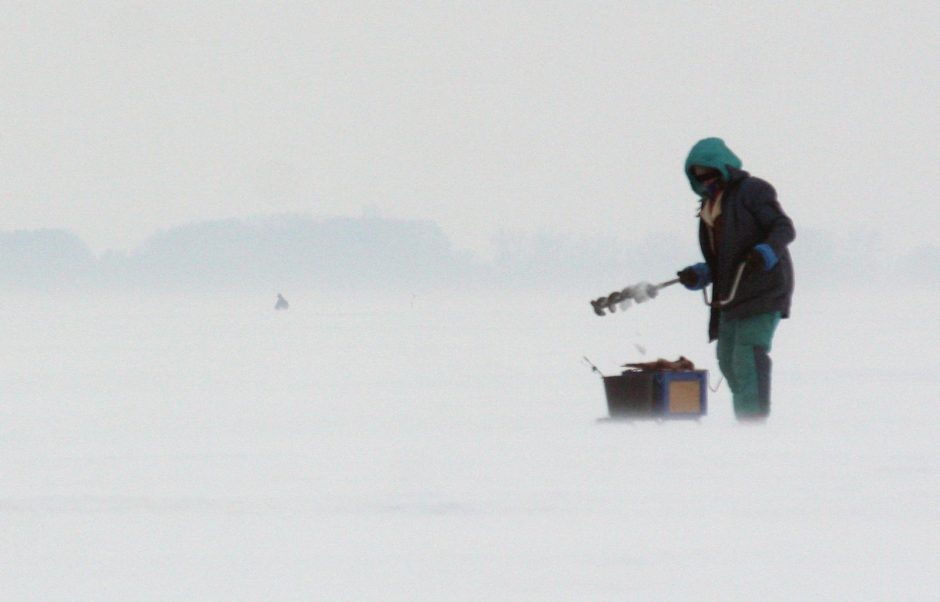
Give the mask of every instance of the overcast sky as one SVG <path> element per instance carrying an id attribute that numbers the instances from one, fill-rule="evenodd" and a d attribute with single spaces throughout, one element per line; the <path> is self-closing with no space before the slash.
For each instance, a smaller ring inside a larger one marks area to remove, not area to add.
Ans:
<path id="1" fill-rule="evenodd" d="M 59 227 L 73 230 L 96 250 L 133 248 L 156 230 L 197 220 L 288 212 L 316 215 L 377 215 L 434 220 L 461 247 L 484 251 L 499 231 L 630 237 L 666 232 L 694 235 L 694 198 L 680 170 L 689 147 L 702 136 L 721 136 L 742 158 L 746 169 L 772 182 L 800 231 L 860 232 L 897 248 L 933 243 L 940 224 L 937 208 L 940 185 L 940 2 L 878 2 L 446 2 L 79 2 L 3 2 L 0 14 L 0 229 Z"/>

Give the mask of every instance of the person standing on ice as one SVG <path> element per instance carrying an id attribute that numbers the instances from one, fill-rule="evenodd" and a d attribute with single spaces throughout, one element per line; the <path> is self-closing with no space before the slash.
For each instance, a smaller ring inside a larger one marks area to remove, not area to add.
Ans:
<path id="1" fill-rule="evenodd" d="M 710 341 L 717 340 L 718 364 L 732 391 L 735 415 L 740 420 L 764 420 L 770 413 L 771 365 L 769 354 L 775 330 L 781 318 L 789 317 L 794 281 L 793 264 L 787 247 L 795 238 L 794 225 L 778 203 L 775 189 L 768 183 L 742 170 L 742 161 L 718 138 L 705 138 L 694 145 L 685 161 L 685 172 L 693 191 L 701 197 L 699 233 L 699 241 L 705 261 L 687 267 L 677 273 L 681 283 L 689 290 L 700 290 L 712 283 L 712 305 L 708 332 Z"/>

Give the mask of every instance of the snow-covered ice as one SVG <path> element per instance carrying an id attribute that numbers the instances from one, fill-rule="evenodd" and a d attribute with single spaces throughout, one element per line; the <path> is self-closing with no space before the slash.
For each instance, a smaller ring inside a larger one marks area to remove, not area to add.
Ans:
<path id="1" fill-rule="evenodd" d="M 359 299 L 290 293 L 291 311 L 273 312 L 270 295 L 209 296 L 6 297 L 0 370 L 0 591 L 4 600 L 807 600 L 930 600 L 939 592 L 938 376 L 932 366 L 939 326 L 922 321 L 936 301 L 916 292 L 883 308 L 842 294 L 797 294 L 793 320 L 782 322 L 775 344 L 774 414 L 766 427 L 738 426 L 733 420 L 726 386 L 710 396 L 710 415 L 698 422 L 598 422 L 607 413 L 600 381 L 580 359 L 584 354 L 607 373 L 626 361 L 686 355 L 718 377 L 712 349 L 704 343 L 706 313 L 700 297 L 674 288 L 628 313 L 598 318 L 581 295 L 557 297 L 408 295 Z"/>

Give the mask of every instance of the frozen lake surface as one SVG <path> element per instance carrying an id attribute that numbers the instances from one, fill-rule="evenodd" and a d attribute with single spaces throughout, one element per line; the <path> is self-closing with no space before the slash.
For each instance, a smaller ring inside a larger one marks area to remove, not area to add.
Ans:
<path id="1" fill-rule="evenodd" d="M 793 320 L 782 322 L 775 344 L 774 415 L 765 427 L 736 425 L 726 385 L 710 396 L 710 414 L 699 422 L 598 422 L 607 414 L 600 379 L 581 361 L 584 354 L 608 374 L 625 362 L 686 355 L 718 379 L 712 348 L 704 343 L 705 309 L 695 294 L 671 289 L 649 303 L 603 319 L 592 314 L 586 296 L 408 295 L 359 299 L 285 293 L 292 309 L 275 313 L 274 295 L 210 296 L 6 297 L 0 414 L 0 588 L 8 600 L 785 600 L 933 600 L 940 590 L 937 374 L 933 367 L 940 326 L 919 320 L 935 307 L 935 296 L 916 294 L 883 307 L 847 294 L 798 295 Z"/>

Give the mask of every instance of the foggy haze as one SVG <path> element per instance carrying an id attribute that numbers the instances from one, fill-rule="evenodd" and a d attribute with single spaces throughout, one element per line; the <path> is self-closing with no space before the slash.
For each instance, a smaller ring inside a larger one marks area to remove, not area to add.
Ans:
<path id="1" fill-rule="evenodd" d="M 937 211 L 940 6 L 935 2 L 868 3 L 392 2 L 239 3 L 6 2 L 0 10 L 0 328 L 0 598 L 19 601 L 260 600 L 933 600 L 936 596 L 940 485 L 934 360 L 940 329 L 932 314 L 940 285 Z M 722 136 L 752 174 L 772 182 L 796 228 L 794 309 L 774 338 L 772 416 L 756 429 L 735 423 L 728 385 L 721 383 L 701 294 L 673 286 L 625 312 L 596 316 L 588 301 L 638 282 L 663 282 L 699 258 L 695 198 L 681 169 L 690 146 L 704 136 Z M 583 358 L 610 375 L 632 362 L 683 356 L 710 373 L 709 415 L 690 421 L 608 422 L 602 383 Z"/>
<path id="2" fill-rule="evenodd" d="M 3 57 L 0 126 L 0 222 L 4 229 L 60 228 L 74 232 L 96 252 L 129 251 L 157 231 L 194 222 L 271 214 L 359 217 L 365 212 L 390 218 L 431 220 L 460 248 L 490 255 L 499 232 L 615 238 L 628 245 L 637 229 L 687 236 L 696 203 L 680 170 L 691 144 L 705 136 L 722 136 L 753 174 L 772 182 L 798 227 L 836 233 L 874 232 L 891 251 L 933 242 L 940 223 L 933 208 L 940 144 L 937 113 L 940 4 L 915 1 L 890 4 L 797 3 L 695 4 L 489 2 L 405 3 L 296 2 L 277 6 L 212 1 L 200 3 L 129 4 L 113 2 L 7 3 L 0 14 L 0 53 Z"/>

